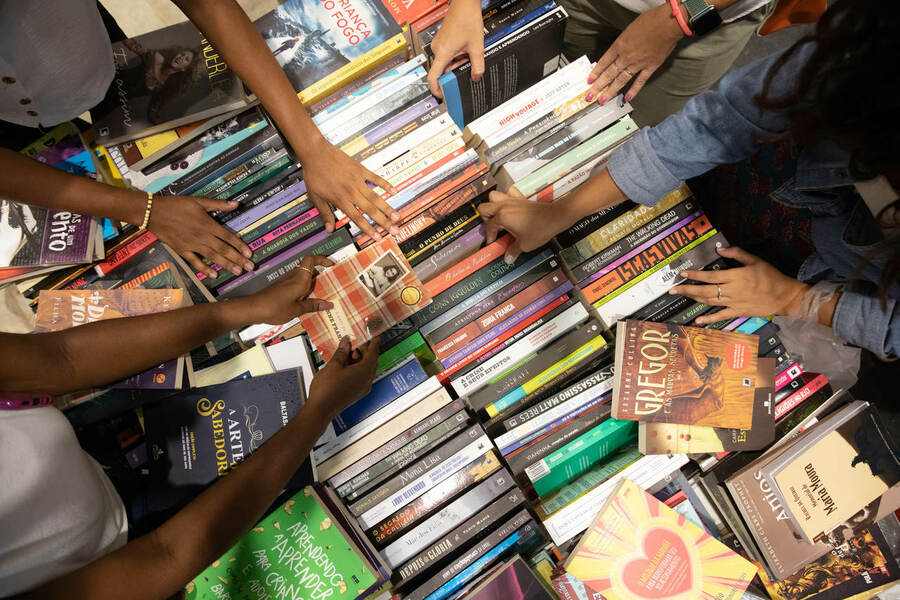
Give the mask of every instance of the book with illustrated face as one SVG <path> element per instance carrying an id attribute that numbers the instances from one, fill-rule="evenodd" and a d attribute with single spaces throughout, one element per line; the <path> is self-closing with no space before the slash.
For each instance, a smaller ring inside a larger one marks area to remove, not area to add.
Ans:
<path id="1" fill-rule="evenodd" d="M 758 373 L 758 336 L 701 328 L 632 320 L 617 323 L 616 375 L 612 406 L 612 417 L 620 419 L 751 430 L 753 422 L 753 408 L 756 387 L 764 387 Z"/>
<path id="2" fill-rule="evenodd" d="M 738 600 L 757 572 L 754 566 L 696 525 L 646 492 L 630 479 L 623 479 L 616 488 L 565 563 L 565 571 L 582 581 L 591 592 L 599 594 L 606 600 L 694 600 L 702 598 L 725 600 Z"/>
<path id="3" fill-rule="evenodd" d="M 300 319 L 312 342 L 325 361 L 330 360 L 342 336 L 349 336 L 352 346 L 357 346 L 388 329 L 430 303 L 431 299 L 403 255 L 394 239 L 388 236 L 348 259 L 317 275 L 311 297 L 332 302 L 334 308 L 304 315 Z"/>

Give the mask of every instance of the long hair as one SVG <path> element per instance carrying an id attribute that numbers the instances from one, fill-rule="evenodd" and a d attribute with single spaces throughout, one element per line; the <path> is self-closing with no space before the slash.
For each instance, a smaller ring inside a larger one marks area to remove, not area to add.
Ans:
<path id="1" fill-rule="evenodd" d="M 812 33 L 800 39 L 775 61 L 764 79 L 763 89 L 753 100 L 762 110 L 786 110 L 790 121 L 790 133 L 803 145 L 829 140 L 835 141 L 850 152 L 850 172 L 858 180 L 865 180 L 881 174 L 900 172 L 900 73 L 897 66 L 900 55 L 900 2 L 879 0 L 837 0 L 822 16 Z M 874 215 L 884 230 L 895 230 L 884 252 L 889 254 L 879 282 L 883 302 L 889 288 L 900 276 L 900 238 L 896 230 L 900 225 L 900 198 Z M 781 97 L 772 97 L 771 86 L 778 73 L 797 51 L 810 41 L 817 44 L 797 76 L 795 89 Z"/>

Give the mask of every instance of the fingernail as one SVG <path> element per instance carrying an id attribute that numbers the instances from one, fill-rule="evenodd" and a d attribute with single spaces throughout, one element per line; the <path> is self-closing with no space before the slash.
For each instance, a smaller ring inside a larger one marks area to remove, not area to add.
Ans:
<path id="1" fill-rule="evenodd" d="M 322 311 L 326 310 L 330 310 L 334 307 L 333 303 L 325 300 L 320 300 L 317 305 L 317 310 Z M 342 343 L 344 339 L 350 339 L 345 336 L 345 338 L 342 338 Z"/>
<path id="2" fill-rule="evenodd" d="M 591 92 L 590 92 L 585 95 L 585 101 L 587 102 L 591 102 L 594 98 L 594 94 Z"/>
<path id="3" fill-rule="evenodd" d="M 238 267 L 236 266 L 232 268 L 231 271 L 234 275 L 240 275 L 241 273 L 241 269 Z"/>
<path id="4" fill-rule="evenodd" d="M 344 350 L 348 349 L 350 345 L 350 341 L 349 336 L 345 335 L 346 336 L 343 336 L 339 342 L 339 348 Z"/>
<path id="5" fill-rule="evenodd" d="M 395 222 L 399 222 L 402 218 L 399 212 L 393 212 L 390 216 L 391 220 Z"/>
<path id="6" fill-rule="evenodd" d="M 242 252 L 242 253 L 244 257 L 249 259 L 252 255 L 252 251 L 248 248 L 245 248 Z"/>
<path id="7" fill-rule="evenodd" d="M 395 226 L 391 226 L 389 230 L 390 234 L 395 236 L 399 235 L 400 231 L 398 227 Z"/>
<path id="8" fill-rule="evenodd" d="M 329 223 L 326 223 L 325 225 L 326 231 L 330 233 L 333 232 L 334 226 L 333 228 L 333 224 Z"/>
<path id="9" fill-rule="evenodd" d="M 207 275 L 212 278 L 217 278 L 217 272 L 215 271 L 210 271 Z"/>
<path id="10" fill-rule="evenodd" d="M 597 101 L 600 105 L 604 105 L 607 101 L 607 99 L 603 96 L 599 96 L 601 97 L 598 97 Z"/>
<path id="11" fill-rule="evenodd" d="M 587 79 L 587 83 L 590 84 L 592 84 L 596 79 L 597 78 L 592 75 L 589 75 Z"/>
<path id="12" fill-rule="evenodd" d="M 250 261 L 246 261 L 244 264 L 244 269 L 247 271 L 252 271 L 254 268 L 254 264 Z"/>
<path id="13" fill-rule="evenodd" d="M 676 295 L 677 294 L 677 290 L 674 288 L 672 288 L 668 290 L 668 294 L 672 295 Z"/>
<path id="14" fill-rule="evenodd" d="M 634 96 L 630 93 L 628 94 L 626 94 L 624 98 L 625 102 L 629 102 L 632 100 Z"/>
<path id="15" fill-rule="evenodd" d="M 513 256 L 509 255 L 505 255 L 504 257 L 504 261 L 507 265 L 511 265 L 515 262 L 515 258 Z"/>

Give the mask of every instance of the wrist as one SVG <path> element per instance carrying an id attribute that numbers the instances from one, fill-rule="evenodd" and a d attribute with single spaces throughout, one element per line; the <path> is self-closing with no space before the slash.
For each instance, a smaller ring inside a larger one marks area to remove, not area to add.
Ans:
<path id="1" fill-rule="evenodd" d="M 666 26 L 665 31 L 671 40 L 678 41 L 691 35 L 690 26 L 690 18 L 685 7 L 680 0 L 667 0 L 661 5 L 653 9 L 664 13 Z"/>
<path id="2" fill-rule="evenodd" d="M 810 286 L 798 280 L 793 280 L 793 285 L 788 289 L 790 290 L 787 294 L 787 301 L 784 306 L 778 314 L 785 316 L 796 315 L 800 310 L 805 296 Z"/>
<path id="3" fill-rule="evenodd" d="M 253 324 L 263 322 L 263 319 L 257 316 L 254 308 L 254 304 L 251 300 L 252 296 L 250 297 L 241 298 L 230 300 L 218 301 L 209 305 L 216 309 L 216 315 L 218 324 L 221 331 L 230 331 Z"/>

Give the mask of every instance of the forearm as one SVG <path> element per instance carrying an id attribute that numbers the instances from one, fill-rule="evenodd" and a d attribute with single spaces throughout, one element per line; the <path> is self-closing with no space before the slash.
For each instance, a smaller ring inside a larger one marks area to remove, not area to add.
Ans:
<path id="1" fill-rule="evenodd" d="M 70 174 L 6 149 L 0 149 L 0 172 L 4 173 L 0 181 L 0 197 L 26 204 L 57 210 L 65 210 L 98 217 L 105 217 L 138 225 L 142 223 L 146 206 L 146 194 L 122 189 Z"/>
<path id="2" fill-rule="evenodd" d="M 234 0 L 173 0 L 202 32 L 228 65 L 257 96 L 291 144 L 301 161 L 316 145 L 324 140 L 303 106 L 287 77 L 273 56 L 271 51 L 243 10 Z"/>
<path id="3" fill-rule="evenodd" d="M 592 214 L 621 203 L 627 199 L 610 175 L 608 170 L 604 168 L 596 173 L 584 184 L 562 199 L 556 202 L 555 207 L 559 209 L 560 219 L 554 226 L 555 234 L 567 229 L 582 219 Z"/>
<path id="4" fill-rule="evenodd" d="M 3 359 L 0 363 L 0 391 L 57 395 L 113 382 L 147 369 L 186 352 L 226 332 L 252 322 L 251 308 L 246 302 L 237 300 L 231 302 L 209 303 L 162 313 L 96 322 L 57 332 L 28 335 L 2 334 Z"/>
<path id="5" fill-rule="evenodd" d="M 290 477 L 300 466 L 327 422 L 327 418 L 318 413 L 308 404 L 282 429 L 227 476 L 219 480 L 155 531 L 127 545 L 121 549 L 71 574 L 34 591 L 33 596 L 43 598 L 165 598 L 177 593 L 184 585 L 231 547 L 263 514 L 282 490 Z"/>

